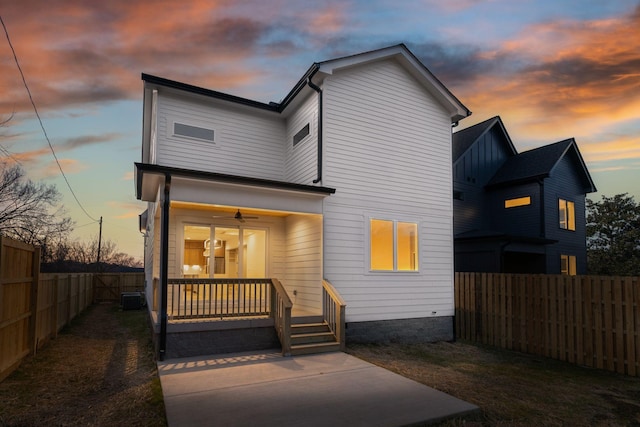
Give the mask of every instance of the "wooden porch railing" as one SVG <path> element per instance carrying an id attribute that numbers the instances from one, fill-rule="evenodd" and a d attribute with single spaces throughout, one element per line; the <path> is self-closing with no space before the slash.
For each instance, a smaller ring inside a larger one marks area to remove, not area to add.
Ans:
<path id="1" fill-rule="evenodd" d="M 334 287 L 327 281 L 323 280 L 322 302 L 323 316 L 323 320 L 326 322 L 340 344 L 341 351 L 345 351 L 345 318 L 346 304 Z"/>
<path id="2" fill-rule="evenodd" d="M 282 347 L 282 355 L 290 355 L 291 347 L 291 315 L 292 303 L 283 285 L 276 279 L 239 279 L 193 278 L 176 278 L 168 280 L 168 294 L 167 315 L 170 320 L 197 319 L 217 319 L 237 317 L 269 316 L 274 319 L 274 325 Z M 156 293 L 154 288 L 154 299 Z"/>
<path id="3" fill-rule="evenodd" d="M 273 297 L 271 301 L 271 315 L 274 321 L 277 334 L 281 343 L 283 356 L 290 356 L 291 352 L 291 315 L 292 303 L 284 287 L 276 278 L 271 279 L 273 286 Z"/>
<path id="4" fill-rule="evenodd" d="M 168 279 L 168 301 L 167 314 L 169 319 L 192 319 L 261 316 L 270 315 L 270 296 L 272 284 L 272 279 L 266 279 L 181 278 Z"/>

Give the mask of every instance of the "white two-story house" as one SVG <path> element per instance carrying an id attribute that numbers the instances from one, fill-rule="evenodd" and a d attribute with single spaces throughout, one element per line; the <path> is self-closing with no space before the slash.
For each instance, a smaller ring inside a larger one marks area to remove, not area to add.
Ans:
<path id="1" fill-rule="evenodd" d="M 135 164 L 136 196 L 149 204 L 140 221 L 145 237 L 146 293 L 161 358 L 282 346 L 284 354 L 334 350 L 348 342 L 452 340 L 453 336 L 454 294 L 452 179 L 452 125 L 471 113 L 403 44 L 313 64 L 281 102 L 268 104 L 145 74 L 142 160 Z M 324 324 L 326 331 L 314 330 L 311 324 Z"/>

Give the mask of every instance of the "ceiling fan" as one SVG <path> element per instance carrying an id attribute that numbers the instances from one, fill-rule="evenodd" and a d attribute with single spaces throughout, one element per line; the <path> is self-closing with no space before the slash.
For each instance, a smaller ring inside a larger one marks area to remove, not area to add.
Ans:
<path id="1" fill-rule="evenodd" d="M 246 216 L 241 213 L 239 209 L 238 209 L 234 216 L 212 216 L 215 218 L 226 218 L 230 219 L 232 218 L 237 220 L 243 223 L 247 220 L 258 219 L 260 218 L 257 216 Z"/>

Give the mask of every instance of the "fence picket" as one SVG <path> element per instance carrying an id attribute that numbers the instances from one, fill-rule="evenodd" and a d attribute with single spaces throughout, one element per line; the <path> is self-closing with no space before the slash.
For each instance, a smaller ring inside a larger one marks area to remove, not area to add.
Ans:
<path id="1" fill-rule="evenodd" d="M 622 283 L 624 287 L 625 323 L 625 334 L 624 341 L 626 344 L 626 351 L 627 373 L 634 376 L 636 375 L 635 342 L 634 324 L 633 299 L 633 285 L 632 278 L 626 277 Z"/>
<path id="2" fill-rule="evenodd" d="M 489 273 L 456 273 L 456 312 L 465 317 L 465 321 L 456 322 L 459 336 L 477 342 L 549 357 L 579 364 L 640 377 L 640 277 L 621 278 L 617 277 L 533 275 L 509 275 Z"/>

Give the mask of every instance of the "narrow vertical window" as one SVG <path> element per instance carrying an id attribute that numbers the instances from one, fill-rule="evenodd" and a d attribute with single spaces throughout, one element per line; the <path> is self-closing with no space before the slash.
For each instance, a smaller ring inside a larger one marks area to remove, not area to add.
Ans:
<path id="1" fill-rule="evenodd" d="M 572 276 L 577 274 L 577 267 L 576 256 L 570 255 L 561 255 L 561 274 L 566 275 L 572 275 Z"/>
<path id="2" fill-rule="evenodd" d="M 417 270 L 417 224 L 412 223 L 398 222 L 397 227 L 396 250 L 397 248 L 397 270 L 404 271 L 413 271 Z"/>
<path id="3" fill-rule="evenodd" d="M 394 270 L 393 244 L 393 222 L 391 221 L 372 219 L 370 225 L 370 243 L 371 265 L 371 270 Z"/>
<path id="4" fill-rule="evenodd" d="M 569 201 L 563 199 L 559 199 L 559 225 L 561 229 L 575 231 L 575 202 Z"/>

